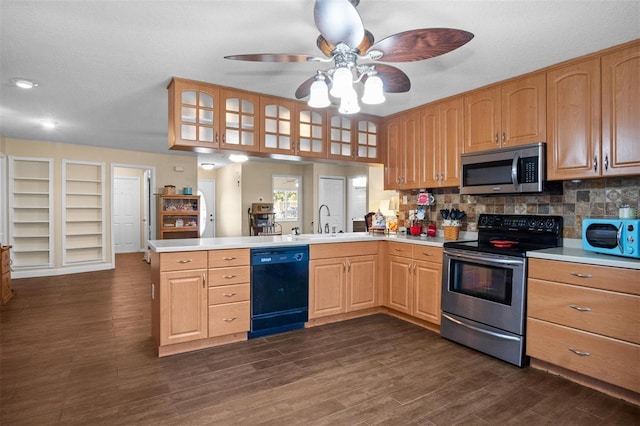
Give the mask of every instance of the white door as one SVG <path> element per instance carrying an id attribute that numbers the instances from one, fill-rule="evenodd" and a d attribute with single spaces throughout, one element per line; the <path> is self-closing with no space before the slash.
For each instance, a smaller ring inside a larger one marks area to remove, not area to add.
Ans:
<path id="1" fill-rule="evenodd" d="M 138 252 L 142 250 L 140 225 L 141 221 L 141 202 L 140 179 L 137 177 L 114 177 L 113 201 L 114 205 L 113 228 L 114 226 L 114 249 L 115 253 Z"/>
<path id="2" fill-rule="evenodd" d="M 318 188 L 318 206 L 327 205 L 330 215 L 327 215 L 327 209 L 323 207 L 315 227 L 317 232 L 320 223 L 322 227 L 322 234 L 327 230 L 325 224 L 328 224 L 328 228 L 329 232 L 333 232 L 346 231 L 345 191 L 345 177 L 320 177 Z"/>
<path id="3" fill-rule="evenodd" d="M 211 179 L 198 179 L 198 195 L 200 195 L 201 210 L 200 225 L 201 238 L 215 238 L 215 180 Z"/>
<path id="4" fill-rule="evenodd" d="M 364 217 L 367 212 L 367 180 L 366 176 L 353 176 L 348 178 L 347 201 L 347 232 L 353 232 L 353 221 L 356 220 L 360 221 L 364 220 Z"/>

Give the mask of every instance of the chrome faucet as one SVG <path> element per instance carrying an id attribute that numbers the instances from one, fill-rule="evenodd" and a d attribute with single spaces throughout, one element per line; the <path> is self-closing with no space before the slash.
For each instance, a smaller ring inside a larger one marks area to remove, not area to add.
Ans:
<path id="1" fill-rule="evenodd" d="M 321 217 L 321 212 L 323 207 L 325 207 L 327 211 L 327 216 L 330 216 L 330 212 L 329 207 L 325 204 L 321 204 L 318 211 L 318 224 L 319 222 L 318 229 L 318 233 L 323 233 Z M 327 233 L 329 232 L 328 227 L 328 223 L 326 227 L 326 231 Z"/>

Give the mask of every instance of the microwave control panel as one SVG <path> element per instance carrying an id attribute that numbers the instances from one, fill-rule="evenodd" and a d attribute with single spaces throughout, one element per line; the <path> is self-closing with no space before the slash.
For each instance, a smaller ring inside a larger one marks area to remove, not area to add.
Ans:
<path id="1" fill-rule="evenodd" d="M 520 183 L 534 183 L 538 182 L 538 157 L 528 157 L 520 159 Z"/>

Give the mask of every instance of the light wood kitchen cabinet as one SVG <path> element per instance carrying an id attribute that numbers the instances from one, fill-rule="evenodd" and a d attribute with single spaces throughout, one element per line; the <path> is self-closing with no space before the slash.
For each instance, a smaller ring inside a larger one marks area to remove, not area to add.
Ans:
<path id="1" fill-rule="evenodd" d="M 290 155 L 297 154 L 297 146 L 296 141 L 297 135 L 296 131 L 298 126 L 296 111 L 296 102 L 280 98 L 261 96 L 260 101 L 261 114 L 260 147 L 261 152 L 285 154 Z"/>
<path id="2" fill-rule="evenodd" d="M 328 135 L 327 114 L 327 110 L 318 110 L 310 108 L 306 103 L 297 102 L 298 138 L 297 150 L 299 155 L 304 157 L 319 158 L 327 158 Z"/>
<path id="3" fill-rule="evenodd" d="M 221 133 L 220 147 L 226 149 L 258 152 L 260 149 L 259 139 L 260 133 L 260 120 L 259 116 L 260 108 L 260 96 L 254 93 L 238 90 L 226 88 L 221 88 L 220 90 L 222 126 Z"/>
<path id="4" fill-rule="evenodd" d="M 236 333 L 246 333 L 250 328 L 250 249 L 229 249 L 227 250 L 217 250 L 209 251 L 208 288 L 208 337 L 224 336 Z"/>
<path id="5" fill-rule="evenodd" d="M 640 119 L 640 41 L 604 55 L 573 61 L 547 72 L 548 147 L 548 178 L 552 180 L 566 180 L 640 173 Z"/>
<path id="6" fill-rule="evenodd" d="M 207 252 L 190 252 L 160 253 L 159 258 L 159 288 L 158 293 L 151 296 L 159 299 L 159 345 L 162 346 L 193 341 L 206 338 L 208 334 L 207 321 L 208 317 L 206 280 L 207 268 Z"/>
<path id="7" fill-rule="evenodd" d="M 601 112 L 600 89 L 600 58 L 593 58 L 547 71 L 547 111 L 548 115 L 547 146 L 548 170 L 547 175 L 549 179 L 571 179 L 599 175 L 599 171 L 593 166 L 600 157 L 601 136 L 600 131 Z"/>
<path id="8" fill-rule="evenodd" d="M 387 242 L 387 250 L 388 284 L 386 306 L 399 312 L 439 325 L 440 321 L 442 258 L 442 249 L 438 247 L 425 246 L 421 245 Z"/>
<path id="9" fill-rule="evenodd" d="M 640 280 L 640 270 L 636 270 L 538 259 L 529 259 L 527 331 L 527 355 L 571 371 L 636 392 L 640 392 L 640 373 L 637 367 L 640 363 L 640 291 L 637 285 Z"/>
<path id="10" fill-rule="evenodd" d="M 464 152 L 474 152 L 546 141 L 546 88 L 545 73 L 538 73 L 509 81 L 472 92 L 464 97 Z"/>
<path id="11" fill-rule="evenodd" d="M 456 187 L 460 185 L 460 154 L 462 153 L 464 124 L 463 115 L 463 97 L 457 97 L 446 101 L 430 104 L 420 108 L 420 127 L 419 132 L 422 151 L 419 157 L 419 187 Z"/>
<path id="12" fill-rule="evenodd" d="M 335 110 L 329 109 L 327 113 L 327 120 L 329 125 L 328 138 L 328 158 L 343 160 L 357 161 L 373 163 L 380 162 L 381 153 L 378 132 L 380 118 L 375 116 L 364 114 L 356 114 L 352 116 L 348 116 L 341 115 Z"/>
<path id="13" fill-rule="evenodd" d="M 419 187 L 419 169 L 420 159 L 423 154 L 420 145 L 420 137 L 419 133 L 420 127 L 420 116 L 418 110 L 411 110 L 392 116 L 385 121 L 386 144 L 385 183 L 385 189 L 410 189 Z"/>
<path id="14" fill-rule="evenodd" d="M 174 77 L 168 87 L 169 115 L 168 113 L 169 123 L 168 132 L 170 149 L 189 150 L 196 148 L 205 148 L 216 149 L 220 147 L 221 124 L 220 91 L 218 86 Z"/>
<path id="15" fill-rule="evenodd" d="M 313 319 L 371 308 L 378 305 L 378 256 L 377 251 L 378 243 L 358 242 L 356 243 L 316 244 L 310 246 L 309 279 L 309 320 Z M 336 258 L 336 253 L 342 255 Z"/>
<path id="16" fill-rule="evenodd" d="M 604 161 L 602 171 L 603 176 L 623 175 L 640 173 L 640 41 L 631 46 L 602 56 L 602 157 Z"/>

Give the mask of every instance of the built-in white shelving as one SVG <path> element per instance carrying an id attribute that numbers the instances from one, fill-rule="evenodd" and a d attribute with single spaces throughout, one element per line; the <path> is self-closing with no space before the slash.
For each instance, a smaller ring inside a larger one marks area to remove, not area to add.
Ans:
<path id="1" fill-rule="evenodd" d="M 104 163 L 63 160 L 63 198 L 62 203 L 63 217 L 62 228 L 63 242 L 62 246 L 63 254 L 63 265 L 104 262 L 106 254 L 104 224 L 105 199 L 104 195 L 105 181 L 104 177 L 105 171 Z"/>
<path id="2" fill-rule="evenodd" d="M 49 158 L 17 157 L 11 156 L 9 160 L 9 213 L 12 266 L 14 270 L 29 268 L 52 268 L 53 220 L 53 160 Z"/>

